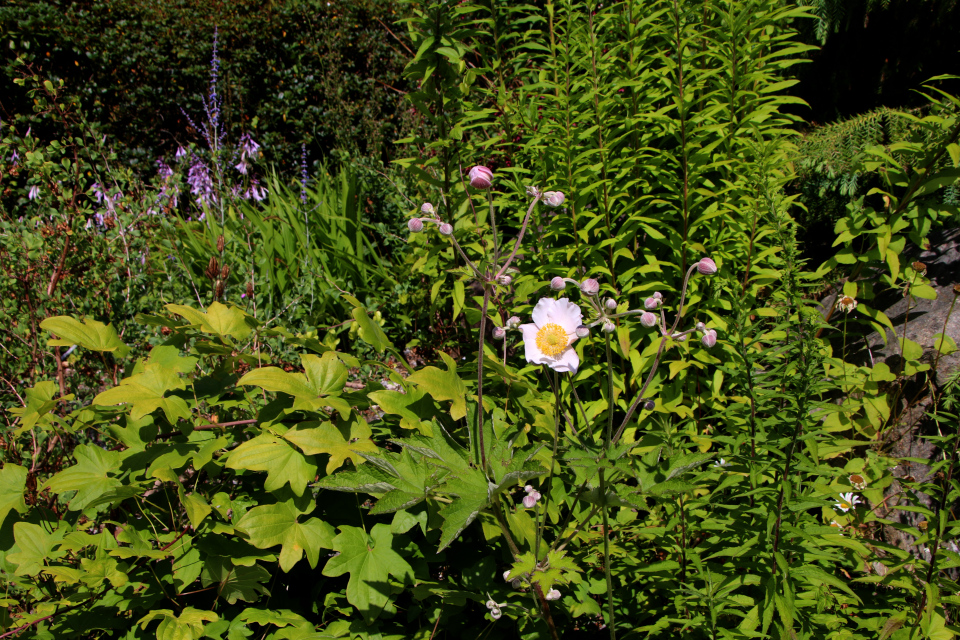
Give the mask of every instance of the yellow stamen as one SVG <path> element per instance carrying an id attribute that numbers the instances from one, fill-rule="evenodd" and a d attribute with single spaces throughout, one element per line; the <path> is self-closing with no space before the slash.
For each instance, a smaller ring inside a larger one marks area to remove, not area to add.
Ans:
<path id="1" fill-rule="evenodd" d="M 536 345 L 544 354 L 554 358 L 558 357 L 566 348 L 569 344 L 569 340 L 567 334 L 561 326 L 553 323 L 548 323 L 539 328 L 536 337 Z"/>

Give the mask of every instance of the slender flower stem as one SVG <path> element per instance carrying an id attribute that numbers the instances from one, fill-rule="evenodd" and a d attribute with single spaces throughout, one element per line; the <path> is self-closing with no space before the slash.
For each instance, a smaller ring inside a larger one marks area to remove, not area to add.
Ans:
<path id="1" fill-rule="evenodd" d="M 608 619 L 608 624 L 611 640 L 616 640 L 613 595 L 613 585 L 610 567 L 610 549 L 609 538 L 610 534 L 608 518 L 606 482 L 605 481 L 605 469 L 601 468 L 599 472 L 599 484 L 600 494 L 603 506 L 601 510 L 603 530 L 604 556 L 604 571 L 607 589 Z M 608 419 L 603 441 L 604 443 L 603 450 L 605 459 L 611 443 L 613 427 L 614 395 L 613 364 L 610 335 L 604 332 L 608 383 Z"/>
<path id="2" fill-rule="evenodd" d="M 487 189 L 487 195 L 489 203 L 489 216 L 494 245 L 494 264 L 499 264 L 500 252 L 498 234 L 496 225 L 494 204 L 492 187 Z"/>
<path id="3" fill-rule="evenodd" d="M 560 422 L 561 402 L 561 398 L 558 380 L 556 378 L 556 372 L 552 372 L 553 376 L 552 385 L 555 397 L 555 430 L 550 469 L 546 483 L 544 485 L 545 500 L 543 505 L 544 517 L 542 522 L 538 523 L 537 532 L 534 548 L 534 556 L 537 561 L 540 561 L 539 551 L 540 545 L 547 522 L 547 513 L 552 491 L 552 482 L 556 465 L 556 460 L 558 449 Z M 546 372 L 549 377 L 551 372 L 546 371 Z M 549 368 L 544 365 L 544 370 Z"/>
<path id="4" fill-rule="evenodd" d="M 487 313 L 492 289 L 489 284 L 484 284 L 484 296 L 481 314 L 479 337 L 477 397 L 478 401 L 477 415 L 478 417 L 478 440 L 482 467 L 485 477 L 487 473 L 487 466 L 483 431 L 484 425 L 483 398 L 483 368 L 485 336 Z"/>
<path id="5" fill-rule="evenodd" d="M 530 217 L 536 205 L 542 196 L 539 192 L 534 198 L 529 207 L 522 224 L 521 229 L 515 242 L 513 249 L 501 268 L 496 274 L 495 278 L 498 278 L 506 273 L 507 270 L 515 258 L 528 225 Z"/>

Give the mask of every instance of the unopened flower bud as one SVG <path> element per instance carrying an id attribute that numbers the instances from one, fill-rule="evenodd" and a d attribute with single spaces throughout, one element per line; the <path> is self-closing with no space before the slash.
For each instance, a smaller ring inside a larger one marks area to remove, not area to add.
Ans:
<path id="1" fill-rule="evenodd" d="M 556 191 L 549 191 L 543 193 L 543 202 L 550 207 L 559 207 L 565 200 L 565 196 L 562 192 Z"/>
<path id="2" fill-rule="evenodd" d="M 225 240 L 224 235 L 220 234 L 218 238 L 217 243 L 217 250 L 219 253 L 223 253 L 225 245 Z"/>
<path id="3" fill-rule="evenodd" d="M 494 327 L 492 334 L 495 340 L 503 340 L 506 335 L 506 330 L 502 327 Z"/>
<path id="4" fill-rule="evenodd" d="M 498 608 L 498 603 L 492 600 L 488 600 L 485 604 L 485 606 L 490 610 L 494 610 L 492 609 Z"/>
<path id="5" fill-rule="evenodd" d="M 718 269 L 716 263 L 712 259 L 708 257 L 703 257 L 697 264 L 697 269 L 701 274 L 708 275 L 712 275 L 716 273 Z"/>
<path id="6" fill-rule="evenodd" d="M 711 348 L 715 346 L 717 339 L 717 334 L 715 330 L 711 329 L 706 330 L 701 340 L 702 344 L 707 348 Z"/>
<path id="7" fill-rule="evenodd" d="M 558 276 L 551 279 L 550 285 L 551 289 L 555 291 L 562 291 L 565 287 L 565 283 L 563 278 Z"/>
<path id="8" fill-rule="evenodd" d="M 644 403 L 644 408 L 649 411 L 653 411 L 655 408 L 655 403 L 653 400 L 649 400 Z"/>
<path id="9" fill-rule="evenodd" d="M 435 209 L 432 203 L 427 202 L 422 204 L 420 209 L 423 214 L 428 215 L 435 215 Z"/>
<path id="10" fill-rule="evenodd" d="M 597 280 L 592 278 L 590 278 L 583 281 L 580 286 L 582 292 L 587 295 L 596 295 L 599 291 L 599 284 Z"/>
<path id="11" fill-rule="evenodd" d="M 703 332 L 705 329 L 705 324 L 702 322 L 698 322 L 696 325 L 696 329 L 699 331 Z"/>
<path id="12" fill-rule="evenodd" d="M 578 338 L 585 338 L 589 336 L 590 332 L 589 326 L 581 325 L 576 328 L 575 332 Z"/>
<path id="13" fill-rule="evenodd" d="M 663 296 L 662 295 L 659 291 L 655 292 L 654 291 L 653 297 L 659 300 L 662 300 Z"/>
<path id="14" fill-rule="evenodd" d="M 686 342 L 688 338 L 688 336 L 686 335 L 681 335 L 676 338 L 678 342 Z"/>
<path id="15" fill-rule="evenodd" d="M 491 616 L 494 620 L 498 620 L 501 616 L 502 618 L 502 613 L 501 609 L 497 608 L 493 608 L 490 612 Z"/>
<path id="16" fill-rule="evenodd" d="M 558 590 L 554 589 L 550 589 L 546 595 L 544 599 L 552 601 L 560 599 L 561 594 Z"/>
<path id="17" fill-rule="evenodd" d="M 640 320 L 642 325 L 646 327 L 652 327 L 656 325 L 657 320 L 656 315 L 650 312 L 644 312 L 641 316 Z"/>
<path id="18" fill-rule="evenodd" d="M 644 308 L 648 310 L 653 310 L 659 307 L 661 303 L 661 299 L 653 297 L 647 297 L 644 302 Z"/>
<path id="19" fill-rule="evenodd" d="M 520 326 L 521 321 L 519 317 L 515 316 L 511 316 L 506 322 L 506 329 L 515 329 Z"/>
<path id="20" fill-rule="evenodd" d="M 605 333 L 611 333 L 616 330 L 616 326 L 613 322 L 609 320 L 605 320 L 601 326 L 601 330 Z"/>
<path id="21" fill-rule="evenodd" d="M 618 304 L 613 298 L 608 298 L 605 302 L 605 306 L 607 310 L 612 311 L 616 311 Z"/>
<path id="22" fill-rule="evenodd" d="M 503 572 L 503 577 L 505 581 L 509 581 L 510 579 L 510 575 L 511 571 L 509 570 L 507 570 Z"/>
<path id="23" fill-rule="evenodd" d="M 422 231 L 424 227 L 423 221 L 418 218 L 413 218 L 408 221 L 407 225 L 410 232 L 414 233 L 418 233 Z"/>
<path id="24" fill-rule="evenodd" d="M 497 278 L 498 284 L 505 286 L 509 286 L 512 282 L 512 277 L 509 275 L 502 275 Z"/>
<path id="25" fill-rule="evenodd" d="M 914 270 L 921 275 L 925 273 L 928 267 L 924 263 L 919 261 L 914 261 L 911 266 Z"/>
<path id="26" fill-rule="evenodd" d="M 439 232 L 443 235 L 447 236 L 452 235 L 453 231 L 453 226 L 448 223 L 443 223 L 439 225 Z"/>
<path id="27" fill-rule="evenodd" d="M 482 166 L 475 166 L 469 170 L 468 176 L 470 185 L 471 186 L 478 189 L 488 189 L 492 186 L 493 173 L 489 168 Z"/>
<path id="28" fill-rule="evenodd" d="M 535 197 L 539 196 L 541 192 L 538 187 L 534 186 L 528 186 L 524 189 L 526 190 L 526 195 L 530 197 Z"/>

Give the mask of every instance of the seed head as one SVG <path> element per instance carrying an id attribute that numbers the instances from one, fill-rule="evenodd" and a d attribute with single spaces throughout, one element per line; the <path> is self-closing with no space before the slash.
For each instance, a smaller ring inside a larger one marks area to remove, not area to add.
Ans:
<path id="1" fill-rule="evenodd" d="M 911 266 L 915 271 L 922 275 L 926 273 L 927 267 L 925 263 L 918 261 L 914 261 Z"/>
<path id="2" fill-rule="evenodd" d="M 469 170 L 468 174 L 470 186 L 479 189 L 488 189 L 492 186 L 493 173 L 490 169 L 484 166 L 475 166 Z"/>
<path id="3" fill-rule="evenodd" d="M 252 281 L 248 281 L 246 285 L 246 293 L 247 297 L 252 297 L 254 293 L 254 282 Z"/>
<path id="4" fill-rule="evenodd" d="M 218 238 L 217 243 L 217 251 L 222 254 L 224 250 L 225 244 L 225 240 L 224 235 L 220 234 Z"/>
<path id="5" fill-rule="evenodd" d="M 224 265 L 221 270 L 220 277 L 222 280 L 226 280 L 229 274 L 230 270 L 230 269 L 228 265 Z"/>

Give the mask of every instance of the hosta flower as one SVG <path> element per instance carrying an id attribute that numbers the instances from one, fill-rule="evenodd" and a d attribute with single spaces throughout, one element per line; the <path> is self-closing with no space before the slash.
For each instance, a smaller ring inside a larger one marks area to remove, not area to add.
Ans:
<path id="1" fill-rule="evenodd" d="M 711 275 L 716 273 L 718 269 L 716 263 L 712 259 L 708 257 L 703 257 L 697 264 L 697 269 L 699 273 L 706 275 Z"/>
<path id="2" fill-rule="evenodd" d="M 837 308 L 845 313 L 849 313 L 857 307 L 858 303 L 856 299 L 850 296 L 842 296 L 837 304 Z"/>
<path id="3" fill-rule="evenodd" d="M 470 186 L 480 189 L 488 189 L 492 186 L 493 173 L 489 168 L 482 166 L 475 166 L 469 170 L 468 174 Z"/>
<path id="4" fill-rule="evenodd" d="M 543 192 L 543 202 L 550 207 L 559 207 L 565 200 L 565 196 L 562 192 L 556 191 Z"/>
<path id="5" fill-rule="evenodd" d="M 560 599 L 561 594 L 558 590 L 554 589 L 550 589 L 545 596 L 546 600 L 552 601 Z"/>
<path id="6" fill-rule="evenodd" d="M 576 373 L 579 366 L 579 358 L 572 346 L 577 337 L 576 330 L 582 323 L 582 311 L 578 306 L 565 298 L 557 300 L 542 297 L 532 312 L 532 323 L 521 325 L 525 349 L 525 356 L 527 361 L 534 364 L 544 364 L 557 371 L 562 372 Z"/>
<path id="7" fill-rule="evenodd" d="M 848 511 L 855 507 L 856 505 L 861 503 L 860 498 L 855 494 L 851 492 L 840 494 L 840 498 L 839 502 L 835 503 L 834 507 L 844 512 Z"/>

